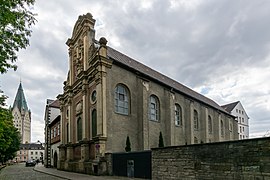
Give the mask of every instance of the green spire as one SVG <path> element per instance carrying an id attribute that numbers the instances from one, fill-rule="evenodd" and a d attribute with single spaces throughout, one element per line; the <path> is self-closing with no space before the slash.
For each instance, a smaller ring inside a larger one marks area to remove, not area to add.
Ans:
<path id="1" fill-rule="evenodd" d="M 20 81 L 19 87 L 17 92 L 16 97 L 13 104 L 13 109 L 17 106 L 20 111 L 23 109 L 23 110 L 28 111 L 28 108 L 26 100 L 24 94 L 21 82 Z"/>

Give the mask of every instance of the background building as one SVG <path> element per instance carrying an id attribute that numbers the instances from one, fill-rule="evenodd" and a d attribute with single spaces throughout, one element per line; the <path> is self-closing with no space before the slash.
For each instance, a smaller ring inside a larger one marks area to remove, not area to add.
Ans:
<path id="1" fill-rule="evenodd" d="M 47 167 L 57 167 L 57 164 L 59 156 L 59 151 L 58 147 L 60 144 L 60 108 L 59 101 L 57 100 L 52 100 L 48 99 L 46 103 L 45 114 L 45 119 L 44 117 L 45 123 L 45 150 L 44 165 Z"/>
<path id="2" fill-rule="evenodd" d="M 41 162 L 43 161 L 44 149 L 44 147 L 42 143 L 38 142 L 36 143 L 32 143 L 22 144 L 20 145 L 20 149 L 17 153 L 16 157 L 14 159 L 15 161 L 20 162 L 24 162 L 31 159 L 34 160 L 39 160 Z"/>
<path id="3" fill-rule="evenodd" d="M 31 113 L 30 109 L 28 109 L 26 98 L 25 98 L 21 82 L 20 82 L 15 99 L 13 105 L 12 109 L 11 107 L 13 118 L 14 116 L 13 122 L 15 127 L 19 130 L 21 137 L 21 143 L 30 143 L 31 141 Z"/>
<path id="4" fill-rule="evenodd" d="M 238 123 L 238 127 L 239 139 L 245 139 L 249 138 L 249 118 L 247 114 L 240 101 L 236 101 L 238 102 L 229 103 L 231 104 L 223 105 L 222 107 L 231 114 L 236 117 Z"/>
<path id="5" fill-rule="evenodd" d="M 165 146 L 169 146 L 224 141 L 238 139 L 237 124 L 233 116 L 212 100 L 202 95 L 158 72 L 144 65 L 108 46 L 105 37 L 96 42 L 94 26 L 95 21 L 89 13 L 78 18 L 73 30 L 72 36 L 67 42 L 69 49 L 69 70 L 67 79 L 64 83 L 64 93 L 58 96 L 61 106 L 61 143 L 59 147 L 60 155 L 59 169 L 88 173 L 103 173 L 106 169 L 106 153 L 123 152 L 125 150 L 127 135 L 130 139 L 132 151 L 148 150 L 154 147 L 158 147 L 159 136 L 162 132 Z"/>

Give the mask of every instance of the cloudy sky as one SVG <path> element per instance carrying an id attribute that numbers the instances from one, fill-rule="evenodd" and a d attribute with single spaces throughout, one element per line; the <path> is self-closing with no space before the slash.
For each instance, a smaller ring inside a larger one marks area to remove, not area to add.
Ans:
<path id="1" fill-rule="evenodd" d="M 58 94 L 62 93 L 63 82 L 66 78 L 68 67 L 68 56 L 66 40 L 71 37 L 73 27 L 79 15 L 90 12 L 96 20 L 96 40 L 103 36 L 108 40 L 108 45 L 197 91 L 212 99 L 221 105 L 237 101 L 241 101 L 250 118 L 250 137 L 263 137 L 270 129 L 270 22 L 270 0 L 237 0 L 233 1 L 223 0 L 130 0 L 123 1 L 117 0 L 110 1 L 100 0 L 81 0 L 77 1 L 69 0 L 41 0 L 36 2 L 33 11 L 38 14 L 37 18 L 38 22 L 34 26 L 29 48 L 19 52 L 18 68 L 16 72 L 10 70 L 6 75 L 0 75 L 0 87 L 9 97 L 7 104 L 12 105 L 21 79 L 27 101 L 32 113 L 32 142 L 39 140 L 44 142 L 44 115 L 46 99 L 55 99 Z"/>

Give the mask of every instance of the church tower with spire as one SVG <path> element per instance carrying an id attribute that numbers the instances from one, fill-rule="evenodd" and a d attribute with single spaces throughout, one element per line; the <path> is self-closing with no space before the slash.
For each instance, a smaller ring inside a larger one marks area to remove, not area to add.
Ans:
<path id="1" fill-rule="evenodd" d="M 19 131 L 21 135 L 21 143 L 25 144 L 26 143 L 30 143 L 31 141 L 31 113 L 30 109 L 28 109 L 26 98 L 25 98 L 22 86 L 22 83 L 20 82 L 14 102 L 12 108 L 12 114 L 14 118 L 13 121 L 14 125 Z"/>

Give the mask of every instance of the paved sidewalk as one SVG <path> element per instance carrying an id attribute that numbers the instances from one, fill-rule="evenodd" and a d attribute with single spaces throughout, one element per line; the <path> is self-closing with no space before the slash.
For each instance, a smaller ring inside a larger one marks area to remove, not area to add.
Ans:
<path id="1" fill-rule="evenodd" d="M 58 170 L 54 168 L 46 168 L 40 163 L 34 167 L 34 170 L 39 172 L 51 175 L 57 177 L 70 180 L 85 180 L 83 179 L 92 180 L 102 180 L 100 179 L 107 180 L 114 180 L 118 179 L 123 180 L 129 180 L 133 179 L 139 180 L 136 178 L 131 178 L 115 176 L 97 176 L 84 174 L 71 172 L 64 171 Z"/>

